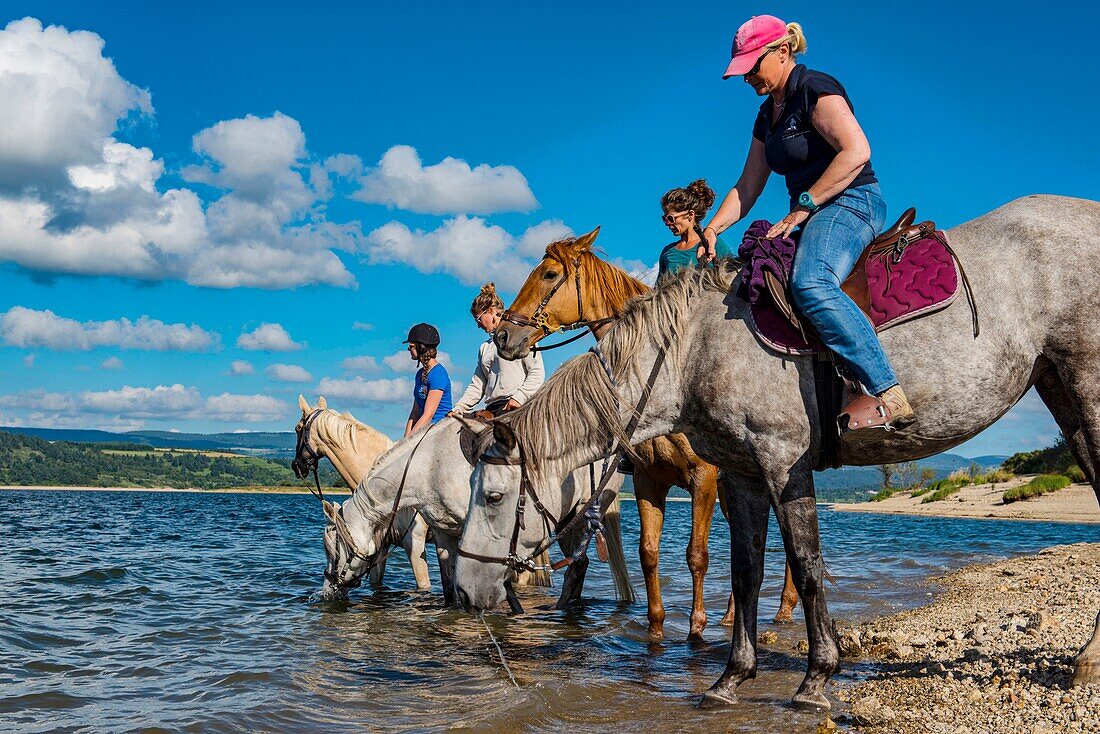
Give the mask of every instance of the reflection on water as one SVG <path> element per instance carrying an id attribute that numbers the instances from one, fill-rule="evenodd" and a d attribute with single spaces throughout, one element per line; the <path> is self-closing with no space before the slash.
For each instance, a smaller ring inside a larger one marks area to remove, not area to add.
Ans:
<path id="1" fill-rule="evenodd" d="M 133 493 L 7 492 L 0 494 L 0 599 L 0 730 L 187 731 L 407 731 L 454 727 L 478 731 L 556 731 L 576 725 L 597 731 L 714 730 L 783 732 L 809 730 L 819 717 L 793 711 L 785 705 L 801 679 L 805 659 L 792 649 L 804 634 L 801 624 L 779 628 L 779 642 L 762 652 L 757 680 L 743 685 L 741 705 L 719 712 L 693 709 L 697 696 L 721 674 L 727 652 L 727 630 L 718 626 L 729 590 L 728 538 L 720 519 L 711 538 L 711 572 L 705 585 L 711 622 L 702 644 L 687 645 L 691 584 L 684 561 L 691 506 L 669 503 L 662 564 L 667 640 L 654 644 L 647 639 L 643 588 L 637 562 L 637 517 L 629 502 L 622 513 L 633 577 L 643 600 L 630 606 L 615 603 L 612 582 L 601 563 L 591 564 L 583 609 L 552 611 L 553 598 L 540 591 L 521 591 L 527 615 L 487 619 L 521 688 L 513 687 L 480 620 L 440 607 L 440 593 L 418 593 L 402 554 L 392 556 L 386 588 L 358 590 L 348 602 L 317 602 L 323 564 L 320 511 L 309 496 Z M 919 580 L 947 568 L 1067 542 L 1100 541 L 1100 527 L 846 514 L 822 510 L 821 521 L 829 568 L 837 583 L 827 591 L 834 616 L 852 621 L 923 602 L 930 590 Z M 762 622 L 777 609 L 783 560 L 773 523 L 761 609 Z M 835 686 L 863 672 L 857 665 L 837 675 Z"/>

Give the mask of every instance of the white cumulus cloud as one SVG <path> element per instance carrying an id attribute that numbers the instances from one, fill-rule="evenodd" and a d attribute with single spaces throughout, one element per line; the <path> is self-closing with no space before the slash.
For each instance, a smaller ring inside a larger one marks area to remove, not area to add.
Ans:
<path id="1" fill-rule="evenodd" d="M 278 399 L 265 395 L 238 395 L 227 393 L 206 397 L 201 415 L 192 417 L 228 422 L 241 421 L 255 423 L 270 422 L 294 417 L 292 413 L 288 412 L 288 405 Z"/>
<path id="2" fill-rule="evenodd" d="M 254 374 L 254 369 L 252 364 L 245 360 L 235 360 L 230 363 L 229 374 L 232 376 L 239 376 Z"/>
<path id="3" fill-rule="evenodd" d="M 514 166 L 493 166 L 482 164 L 472 168 L 466 161 L 448 157 L 436 164 L 424 167 L 415 148 L 405 145 L 397 145 L 386 151 L 376 167 L 366 172 L 360 179 L 361 189 L 351 195 L 354 199 L 420 213 L 437 214 L 456 214 L 460 213 L 483 214 L 512 211 L 527 212 L 539 206 L 525 178 Z"/>
<path id="4" fill-rule="evenodd" d="M 489 224 L 482 218 L 461 215 L 446 221 L 434 231 L 411 230 L 404 224 L 394 221 L 381 226 L 367 235 L 366 250 L 369 261 L 376 264 L 399 263 L 411 266 L 423 273 L 446 272 L 467 285 L 479 285 L 491 279 L 503 290 L 517 290 L 549 243 L 572 235 L 572 230 L 558 220 L 548 220 L 532 226 L 518 239 L 499 226 Z"/>
<path id="5" fill-rule="evenodd" d="M 305 348 L 305 344 L 295 342 L 283 326 L 277 323 L 263 323 L 253 331 L 242 333 L 236 341 L 237 346 L 245 350 L 256 351 L 286 352 L 300 350 Z"/>
<path id="6" fill-rule="evenodd" d="M 341 369 L 347 372 L 362 373 L 370 373 L 379 371 L 381 368 L 376 359 L 372 356 L 363 355 L 354 357 L 345 358 L 341 364 Z"/>
<path id="7" fill-rule="evenodd" d="M 196 387 L 177 384 L 151 387 L 124 386 L 116 390 L 72 392 L 50 392 L 38 389 L 0 396 L 0 407 L 6 410 L 5 414 L 14 424 L 55 427 L 96 427 L 115 430 L 142 428 L 147 421 L 194 420 L 225 422 L 270 422 L 294 417 L 286 403 L 267 395 L 240 395 L 225 393 L 204 398 Z"/>
<path id="8" fill-rule="evenodd" d="M 181 323 L 169 324 L 143 315 L 133 322 L 126 318 L 104 321 L 78 321 L 60 316 L 49 310 L 37 310 L 16 306 L 0 315 L 0 337 L 6 345 L 25 348 L 40 347 L 65 351 L 86 351 L 107 346 L 136 350 L 198 352 L 212 351 L 220 346 L 220 335 L 205 330 L 194 324 L 188 325 Z"/>
<path id="9" fill-rule="evenodd" d="M 277 363 L 269 366 L 264 370 L 266 374 L 274 379 L 284 382 L 310 382 L 313 378 L 309 372 L 299 365 Z"/>
<path id="10" fill-rule="evenodd" d="M 359 376 L 349 380 L 326 378 L 321 380 L 317 388 L 319 394 L 353 403 L 362 404 L 378 402 L 400 403 L 412 401 L 413 380 L 406 378 L 380 379 L 366 380 Z"/>
<path id="11" fill-rule="evenodd" d="M 333 223 L 325 217 L 324 204 L 331 193 L 328 177 L 349 169 L 339 156 L 319 168 L 311 163 L 299 122 L 280 113 L 222 121 L 194 135 L 193 150 L 201 163 L 184 168 L 184 179 L 216 188 L 209 201 L 190 188 L 157 189 L 166 167 L 151 149 L 123 143 L 114 137 L 120 121 L 153 114 L 150 93 L 125 80 L 104 52 L 104 40 L 94 33 L 70 30 L 28 18 L 10 23 L 0 31 L 0 181 L 0 258 L 33 270 L 55 273 L 119 276 L 152 281 L 177 280 L 208 287 L 288 288 L 320 283 L 352 288 L 356 282 L 336 253 L 360 251 L 363 236 L 359 223 Z"/>
<path id="12" fill-rule="evenodd" d="M 117 357 L 109 357 L 101 362 L 101 368 L 107 370 L 119 370 L 123 368 L 123 361 Z"/>

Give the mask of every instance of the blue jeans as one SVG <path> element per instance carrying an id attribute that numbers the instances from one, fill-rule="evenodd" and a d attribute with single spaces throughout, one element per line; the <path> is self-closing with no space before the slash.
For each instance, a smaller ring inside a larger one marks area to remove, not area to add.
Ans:
<path id="1" fill-rule="evenodd" d="M 841 289 L 841 283 L 852 271 L 861 253 L 885 227 L 886 205 L 877 182 L 846 190 L 816 212 L 803 224 L 801 237 L 795 255 L 791 279 L 791 292 L 795 305 L 816 330 L 821 339 L 869 392 L 876 395 L 897 384 L 896 376 L 867 317 Z"/>

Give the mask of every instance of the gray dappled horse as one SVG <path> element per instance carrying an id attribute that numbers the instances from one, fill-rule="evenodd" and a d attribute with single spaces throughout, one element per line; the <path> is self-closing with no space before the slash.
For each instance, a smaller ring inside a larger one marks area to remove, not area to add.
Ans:
<path id="1" fill-rule="evenodd" d="M 578 501 L 561 489 L 560 477 L 602 453 L 609 432 L 623 433 L 663 343 L 671 345 L 632 442 L 682 430 L 701 457 L 721 467 L 730 514 L 732 582 L 736 609 L 730 653 L 724 673 L 704 695 L 702 706 L 736 702 L 736 686 L 757 674 L 756 625 L 769 507 L 775 512 L 805 612 L 809 642 L 808 671 L 792 701 L 797 705 L 828 709 L 823 687 L 838 666 L 838 650 L 826 604 L 812 468 L 820 437 L 811 357 L 777 357 L 762 347 L 747 327 L 748 306 L 730 292 L 738 273 L 728 263 L 718 270 L 688 271 L 632 303 L 601 344 L 614 384 L 595 354 L 582 355 L 563 366 L 525 406 L 496 422 L 490 455 L 523 464 L 481 463 L 472 474 L 473 493 L 460 551 L 484 557 L 503 556 L 512 537 L 521 478 L 556 513 Z M 1100 202 L 1053 196 L 1028 196 L 948 231 L 948 239 L 967 269 L 982 318 L 982 333 L 975 339 L 965 301 L 880 334 L 880 338 L 915 409 L 917 422 L 899 431 L 858 431 L 846 435 L 841 457 L 852 466 L 912 461 L 957 446 L 992 425 L 1033 386 L 1051 411 L 1100 500 L 1100 324 L 1096 289 L 1100 279 Z M 502 597 L 503 565 L 459 555 L 455 585 L 466 608 L 492 608 Z M 1100 615 L 1095 633 L 1076 659 L 1074 683 L 1100 681 Z M 517 553 L 528 552 L 540 542 L 541 524 L 529 521 L 517 537 Z"/>
<path id="2" fill-rule="evenodd" d="M 446 418 L 401 440 L 376 461 L 370 471 L 344 503 L 322 502 L 327 521 L 323 537 L 327 560 L 322 598 L 343 597 L 372 567 L 384 549 L 380 541 L 394 516 L 395 503 L 398 513 L 414 508 L 432 530 L 436 546 L 445 604 L 454 604 L 453 565 L 459 538 L 462 533 L 470 500 L 470 475 L 472 467 L 462 444 L 462 422 L 454 418 Z M 618 501 L 610 508 L 606 530 L 609 562 L 618 598 L 630 602 L 635 601 L 622 546 Z M 579 599 L 588 563 L 585 556 L 570 565 L 562 584 L 559 609 Z M 565 474 L 566 492 L 587 497 L 592 491 L 592 474 L 587 466 Z M 562 552 L 571 555 L 580 539 L 573 535 L 561 538 Z M 615 474 L 614 480 L 621 483 L 623 476 Z"/>

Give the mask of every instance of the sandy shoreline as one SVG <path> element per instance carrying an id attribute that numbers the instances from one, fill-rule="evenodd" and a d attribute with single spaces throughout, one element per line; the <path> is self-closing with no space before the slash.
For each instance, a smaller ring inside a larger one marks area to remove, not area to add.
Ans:
<path id="1" fill-rule="evenodd" d="M 1074 484 L 1056 492 L 1027 500 L 1004 504 L 1000 498 L 1007 489 L 1026 483 L 1029 478 L 1021 477 L 1006 483 L 977 485 L 963 488 L 957 493 L 943 500 L 921 504 L 927 495 L 912 497 L 907 493 L 901 493 L 880 502 L 840 503 L 829 504 L 836 511 L 982 519 L 1000 519 L 1078 523 L 1100 523 L 1100 511 L 1094 491 L 1089 484 Z"/>
<path id="2" fill-rule="evenodd" d="M 141 488 L 56 486 L 27 486 L 1 485 L 0 491 L 71 491 L 94 492 L 143 492 L 166 493 L 233 494 L 312 494 L 308 489 L 295 487 L 249 487 L 213 489 L 160 487 L 162 488 Z M 350 495 L 351 491 L 344 488 L 323 488 L 324 494 L 345 495 Z"/>
<path id="3" fill-rule="evenodd" d="M 933 581 L 943 590 L 932 604 L 878 619 L 841 632 L 841 652 L 849 661 L 861 657 L 874 663 L 877 672 L 870 678 L 836 694 L 849 710 L 834 715 L 836 724 L 849 724 L 868 734 L 954 733 L 965 734 L 1100 732 L 1100 684 L 1071 687 L 1074 656 L 1091 637 L 1100 599 L 1100 542 L 1050 547 L 1034 555 L 969 566 Z M 828 731 L 835 722 L 822 722 Z"/>

